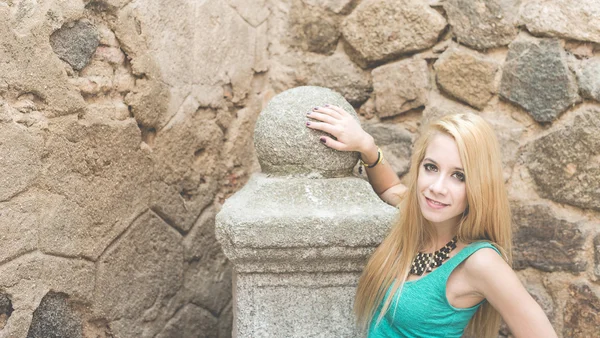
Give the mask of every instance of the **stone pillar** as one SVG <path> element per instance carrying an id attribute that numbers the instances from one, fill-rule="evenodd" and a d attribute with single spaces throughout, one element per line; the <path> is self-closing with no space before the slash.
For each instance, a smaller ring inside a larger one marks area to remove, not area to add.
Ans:
<path id="1" fill-rule="evenodd" d="M 283 337 L 360 337 L 361 333 L 356 328 L 352 309 L 357 281 L 368 257 L 385 235 L 395 216 L 396 209 L 382 202 L 365 180 L 352 176 L 352 170 L 358 159 L 357 153 L 335 151 L 318 142 L 320 133 L 305 127 L 306 113 L 313 107 L 329 103 L 340 106 L 356 116 L 355 112 L 342 96 L 328 89 L 317 87 L 298 87 L 284 92 L 273 98 L 259 117 L 255 131 L 255 147 L 263 172 L 253 175 L 245 187 L 226 201 L 216 219 L 217 235 L 225 253 L 234 265 L 234 323 L 233 336 L 240 338 Z"/>

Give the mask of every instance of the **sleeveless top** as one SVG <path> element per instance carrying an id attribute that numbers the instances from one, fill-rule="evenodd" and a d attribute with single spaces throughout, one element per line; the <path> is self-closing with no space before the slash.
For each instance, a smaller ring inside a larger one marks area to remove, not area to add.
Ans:
<path id="1" fill-rule="evenodd" d="M 391 286 L 372 319 L 368 332 L 368 338 L 399 337 L 439 337 L 460 338 L 469 321 L 483 301 L 475 306 L 467 308 L 456 308 L 451 305 L 446 296 L 446 283 L 453 270 L 462 262 L 478 250 L 484 248 L 491 248 L 500 253 L 490 242 L 475 242 L 466 246 L 436 269 L 417 280 L 405 282 L 401 293 L 397 292 L 387 312 L 377 324 L 379 315 L 385 301 L 389 297 Z"/>

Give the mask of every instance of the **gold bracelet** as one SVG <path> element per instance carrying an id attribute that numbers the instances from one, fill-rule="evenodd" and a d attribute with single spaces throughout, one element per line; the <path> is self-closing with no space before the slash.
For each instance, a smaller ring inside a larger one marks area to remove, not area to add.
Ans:
<path id="1" fill-rule="evenodd" d="M 360 161 L 360 165 L 365 167 L 368 168 L 372 168 L 381 163 L 383 163 L 384 159 L 383 153 L 381 149 L 378 146 L 378 157 L 375 163 L 371 165 L 366 164 L 361 158 Z"/>

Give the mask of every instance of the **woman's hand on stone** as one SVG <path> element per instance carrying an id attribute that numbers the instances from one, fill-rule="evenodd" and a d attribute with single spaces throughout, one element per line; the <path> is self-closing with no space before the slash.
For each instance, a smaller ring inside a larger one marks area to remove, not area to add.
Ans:
<path id="1" fill-rule="evenodd" d="M 374 144 L 373 138 L 361 128 L 360 124 L 356 119 L 343 109 L 339 107 L 331 105 L 326 105 L 323 107 L 317 107 L 307 114 L 308 119 L 306 126 L 309 128 L 322 131 L 336 138 L 324 135 L 320 137 L 320 141 L 331 148 L 342 151 L 357 151 L 363 154 L 373 148 Z"/>

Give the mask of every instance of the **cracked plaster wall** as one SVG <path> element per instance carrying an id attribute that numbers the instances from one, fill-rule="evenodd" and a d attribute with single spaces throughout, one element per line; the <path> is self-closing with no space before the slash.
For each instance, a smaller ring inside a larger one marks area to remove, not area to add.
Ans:
<path id="1" fill-rule="evenodd" d="M 390 7 L 383 0 L 179 0 L 172 2 L 153 0 L 0 0 L 0 284 L 0 337 L 42 337 L 49 332 L 68 337 L 227 337 L 231 335 L 231 267 L 214 238 L 214 216 L 226 197 L 237 191 L 258 168 L 251 139 L 255 119 L 266 102 L 278 92 L 300 85 L 320 85 L 336 89 L 352 103 L 400 176 L 407 170 L 410 146 L 423 122 L 449 112 L 474 111 L 493 123 L 502 145 L 505 176 L 515 215 L 515 267 L 526 286 L 547 313 L 561 337 L 586 337 L 600 325 L 600 253 L 598 174 L 600 97 L 600 28 L 587 15 L 600 12 L 598 3 L 588 0 L 570 6 L 568 1 L 523 0 L 433 1 L 401 0 L 402 5 Z"/>

